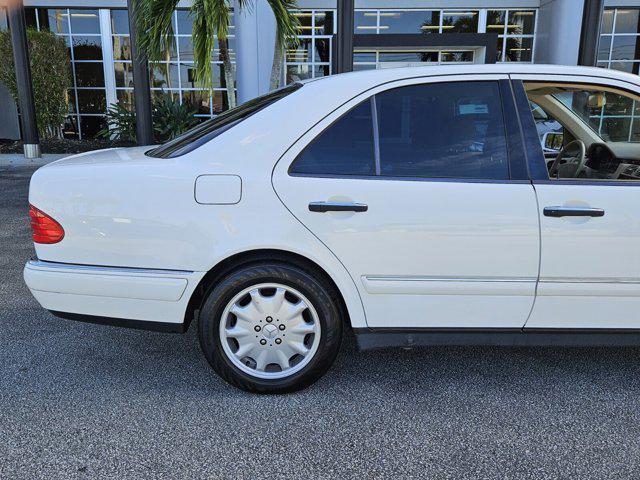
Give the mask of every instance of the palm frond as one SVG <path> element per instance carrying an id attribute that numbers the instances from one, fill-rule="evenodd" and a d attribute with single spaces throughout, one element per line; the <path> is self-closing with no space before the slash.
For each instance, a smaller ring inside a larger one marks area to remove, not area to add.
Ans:
<path id="1" fill-rule="evenodd" d="M 298 18 L 295 14 L 295 10 L 299 8 L 296 0 L 267 0 L 274 14 L 277 28 L 277 44 L 283 49 L 286 45 L 297 46 L 299 42 L 297 35 L 299 32 L 300 23 Z"/>
<path id="2" fill-rule="evenodd" d="M 215 35 L 217 34 L 219 40 L 225 40 L 228 35 L 230 16 L 230 8 L 225 0 L 195 0 L 190 11 L 193 18 L 193 36 L 195 76 L 196 81 L 207 88 L 212 88 L 213 84 L 212 73 L 212 56 L 215 46 Z"/>
<path id="3" fill-rule="evenodd" d="M 147 55 L 150 60 L 162 60 L 166 58 L 167 54 L 175 50 L 175 46 L 173 24 L 173 13 L 180 0 L 135 0 L 135 19 L 138 32 L 138 41 L 141 48 Z"/>

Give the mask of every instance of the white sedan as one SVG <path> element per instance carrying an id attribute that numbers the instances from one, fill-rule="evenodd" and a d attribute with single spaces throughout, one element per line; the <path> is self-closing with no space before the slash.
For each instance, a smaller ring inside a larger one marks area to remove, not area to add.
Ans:
<path id="1" fill-rule="evenodd" d="M 603 69 L 526 65 L 417 67 L 352 73 L 291 85 L 211 119 L 164 146 L 106 150 L 68 157 L 39 169 L 31 180 L 29 203 L 37 257 L 26 264 L 23 277 L 40 305 L 63 318 L 155 330 L 184 332 L 195 318 L 202 350 L 215 371 L 235 386 L 256 392 L 286 392 L 311 384 L 332 365 L 346 327 L 355 332 L 360 348 L 446 344 L 531 345 L 640 344 L 640 178 L 639 77 Z M 560 152 L 543 153 L 535 122 L 558 122 L 554 143 Z"/>

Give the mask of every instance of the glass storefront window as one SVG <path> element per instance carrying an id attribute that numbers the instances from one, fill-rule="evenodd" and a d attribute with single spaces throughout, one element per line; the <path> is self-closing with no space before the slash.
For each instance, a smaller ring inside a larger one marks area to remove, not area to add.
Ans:
<path id="1" fill-rule="evenodd" d="M 486 31 L 490 33 L 498 33 L 497 58 L 498 62 L 533 62 L 533 55 L 536 20 L 536 10 L 516 9 L 518 10 L 487 10 L 487 18 Z"/>
<path id="2" fill-rule="evenodd" d="M 640 8 L 613 8 L 604 10 L 597 53 L 597 66 L 613 69 L 630 73 L 638 74 L 640 65 Z"/>
<path id="3" fill-rule="evenodd" d="M 116 35 L 119 34 L 129 35 L 129 25 L 128 14 L 127 10 L 111 10 L 111 24 L 112 34 Z"/>
<path id="4" fill-rule="evenodd" d="M 62 34 L 69 34 L 69 23 L 68 10 L 64 9 L 48 9 L 48 26 L 49 30 L 55 33 Z"/>
<path id="5" fill-rule="evenodd" d="M 410 33 L 467 33 L 486 32 L 498 34 L 498 62 L 532 62 L 535 39 L 536 16 L 537 11 L 533 9 L 493 10 L 453 9 L 436 10 L 420 9 L 381 9 L 377 10 L 369 9 L 367 10 L 356 10 L 354 32 L 358 34 L 375 33 L 379 34 Z M 440 63 L 452 61 L 467 62 L 475 53 L 470 51 L 466 54 L 440 55 L 437 61 Z M 361 52 L 354 52 L 355 68 L 360 69 L 376 64 L 377 60 L 364 59 Z"/>
<path id="6" fill-rule="evenodd" d="M 357 11 L 357 9 L 354 13 L 354 34 L 363 33 L 377 33 L 377 23 L 378 15 L 377 11 Z"/>
<path id="7" fill-rule="evenodd" d="M 614 9 L 605 9 L 603 13 L 601 30 L 601 34 L 605 34 L 612 33 L 613 29 Z"/>
<path id="8" fill-rule="evenodd" d="M 533 35 L 535 27 L 535 12 L 531 10 L 510 10 L 508 14 L 507 31 L 507 35 Z"/>
<path id="9" fill-rule="evenodd" d="M 311 44 L 312 40 L 311 38 L 300 38 L 297 47 L 289 48 L 286 50 L 286 54 L 285 56 L 288 63 L 312 62 L 313 61 Z"/>
<path id="10" fill-rule="evenodd" d="M 28 8 L 26 12 L 30 26 L 40 29 L 48 29 L 64 39 L 69 48 L 72 88 L 69 92 L 69 116 L 63 129 L 65 136 L 76 138 L 91 137 L 104 125 L 108 101 L 121 101 L 133 108 L 133 82 L 128 12 L 124 9 L 100 10 L 96 9 Z M 226 88 L 217 40 L 212 57 L 212 68 L 214 76 L 214 89 L 212 94 L 196 82 L 193 72 L 192 18 L 188 10 L 177 10 L 174 14 L 175 47 L 168 62 L 150 63 L 150 76 L 153 95 L 162 95 L 164 91 L 180 102 L 188 102 L 196 106 L 197 116 L 210 116 L 226 109 Z M 100 13 L 110 15 L 110 44 L 103 44 L 103 38 L 108 38 L 109 32 L 101 32 Z M 232 22 L 229 31 L 229 43 L 231 60 L 235 65 L 234 38 L 234 26 Z M 319 43 L 316 49 L 321 57 L 326 56 L 326 46 Z M 109 56 L 113 55 L 113 66 L 105 65 L 103 60 Z M 0 30 L 7 21 L 0 9 Z M 323 20 L 316 21 L 320 28 Z"/>
<path id="11" fill-rule="evenodd" d="M 127 36 L 119 36 L 115 35 L 112 37 L 113 53 L 113 57 L 115 61 L 122 60 L 131 60 L 131 49 L 130 38 Z"/>
<path id="12" fill-rule="evenodd" d="M 64 39 L 69 48 L 72 88 L 69 93 L 69 108 L 70 116 L 63 129 L 65 136 L 75 138 L 92 137 L 101 129 L 100 125 L 105 124 L 106 101 L 105 77 L 103 59 L 103 50 L 98 9 L 28 9 L 28 16 L 36 29 L 47 29 Z"/>
<path id="13" fill-rule="evenodd" d="M 289 47 L 285 52 L 283 73 L 285 84 L 300 80 L 320 77 L 331 74 L 332 50 L 333 35 L 336 33 L 335 14 L 334 10 L 303 10 L 294 12 L 300 23 L 298 30 L 299 45 L 295 47 Z"/>
<path id="14" fill-rule="evenodd" d="M 73 36 L 73 51 L 75 60 L 95 60 L 102 61 L 103 58 L 102 53 L 102 49 L 101 38 L 97 36 Z"/>
<path id="15" fill-rule="evenodd" d="M 634 74 L 640 74 L 640 8 L 608 8 L 603 13 L 597 56 L 597 65 L 604 68 L 608 68 Z M 627 141 L 636 142 L 640 141 L 640 103 L 614 94 L 605 93 L 605 102 L 600 112 L 592 112 L 590 119 L 599 134 L 605 136 L 611 141 Z"/>
<path id="16" fill-rule="evenodd" d="M 640 37 L 635 35 L 615 35 L 613 38 L 613 45 L 611 49 L 610 59 L 613 61 L 633 61 L 640 58 Z"/>
<path id="17" fill-rule="evenodd" d="M 620 34 L 630 33 L 633 34 L 637 34 L 639 30 L 639 9 L 616 9 L 615 16 L 615 33 Z"/>
<path id="18" fill-rule="evenodd" d="M 529 37 L 506 37 L 506 43 L 505 60 L 512 62 L 532 62 L 533 43 L 533 39 Z"/>
<path id="19" fill-rule="evenodd" d="M 478 31 L 478 11 L 442 11 L 442 22 L 441 33 L 474 33 Z"/>
<path id="20" fill-rule="evenodd" d="M 215 41 L 212 57 L 213 95 L 196 81 L 194 64 L 192 16 L 188 10 L 177 10 L 173 17 L 174 43 L 167 62 L 153 62 L 149 65 L 152 99 L 168 95 L 174 100 L 192 105 L 197 111 L 196 116 L 209 117 L 226 110 L 226 87 L 218 42 Z M 129 104 L 133 97 L 133 83 L 131 69 L 131 56 L 127 10 L 111 10 L 115 79 L 118 100 L 125 99 Z M 235 65 L 235 39 L 232 13 L 228 39 L 231 60 Z"/>
<path id="21" fill-rule="evenodd" d="M 70 18 L 71 22 L 71 32 L 77 34 L 100 34 L 100 28 L 98 12 L 97 10 L 69 10 L 67 14 Z"/>
<path id="22" fill-rule="evenodd" d="M 441 51 L 441 63 L 468 63 L 473 62 L 474 58 L 474 51 Z"/>
<path id="23" fill-rule="evenodd" d="M 440 11 L 385 11 L 379 13 L 380 20 L 379 33 L 392 33 L 437 33 L 440 27 L 439 23 Z"/>

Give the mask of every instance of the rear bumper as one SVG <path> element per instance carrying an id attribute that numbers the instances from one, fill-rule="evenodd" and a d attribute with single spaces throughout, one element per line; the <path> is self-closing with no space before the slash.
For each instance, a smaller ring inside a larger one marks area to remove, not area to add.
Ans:
<path id="1" fill-rule="evenodd" d="M 203 276 L 204 272 L 92 266 L 65 264 L 35 260 L 30 260 L 24 267 L 24 279 L 32 294 L 44 308 L 61 317 L 92 322 L 157 330 L 180 331 L 185 322 L 185 314 L 189 300 L 194 290 Z"/>

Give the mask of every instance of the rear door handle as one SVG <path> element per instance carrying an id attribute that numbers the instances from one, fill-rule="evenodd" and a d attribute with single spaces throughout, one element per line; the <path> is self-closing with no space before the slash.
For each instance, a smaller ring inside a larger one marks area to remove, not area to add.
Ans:
<path id="1" fill-rule="evenodd" d="M 560 218 L 563 217 L 579 217 L 583 216 L 590 217 L 603 217 L 606 212 L 602 209 L 596 208 L 576 207 L 550 206 L 552 207 L 545 207 L 543 211 L 544 215 L 548 217 Z"/>
<path id="2" fill-rule="evenodd" d="M 320 201 L 316 202 L 311 202 L 308 207 L 311 212 L 317 212 L 321 213 L 334 211 L 339 212 L 349 211 L 354 212 L 365 212 L 368 210 L 368 206 L 366 204 L 345 202 L 329 202 Z"/>

